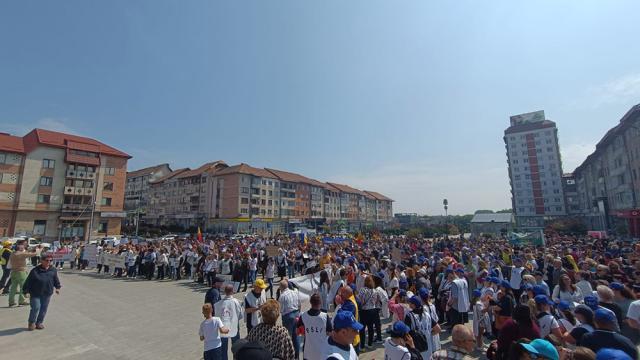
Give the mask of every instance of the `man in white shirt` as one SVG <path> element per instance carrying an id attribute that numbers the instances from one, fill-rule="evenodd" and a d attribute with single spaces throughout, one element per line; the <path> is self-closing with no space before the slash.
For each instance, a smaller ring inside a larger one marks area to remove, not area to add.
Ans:
<path id="1" fill-rule="evenodd" d="M 298 337 L 296 331 L 296 319 L 299 315 L 301 306 L 299 295 L 297 291 L 289 289 L 289 282 L 285 279 L 280 281 L 280 296 L 278 299 L 281 308 L 282 324 L 288 331 L 292 339 L 296 355 L 296 360 L 299 356 L 299 346 Z"/>
<path id="2" fill-rule="evenodd" d="M 525 269 L 522 264 L 522 259 L 518 258 L 514 258 L 514 265 L 511 269 L 510 284 L 514 292 L 516 300 L 518 299 L 521 293 L 520 289 L 522 280 L 523 273 Z"/>
<path id="3" fill-rule="evenodd" d="M 384 345 L 384 356 L 385 360 L 411 360 L 411 354 L 409 350 L 409 342 L 412 343 L 412 339 L 408 335 L 410 328 L 401 321 L 396 321 L 393 326 L 390 332 L 390 337 L 385 340 Z"/>
<path id="4" fill-rule="evenodd" d="M 358 356 L 352 344 L 359 332 L 364 327 L 361 323 L 357 322 L 353 314 L 349 311 L 338 311 L 335 316 L 333 323 L 333 331 L 323 347 L 323 354 L 322 359 L 327 360 L 357 360 Z"/>
<path id="5" fill-rule="evenodd" d="M 239 321 L 243 313 L 242 307 L 239 301 L 232 296 L 234 292 L 233 285 L 229 284 L 224 287 L 225 297 L 214 304 L 214 312 L 221 320 L 225 327 L 229 329 L 229 333 L 221 335 L 221 343 L 222 347 L 221 352 L 222 360 L 228 360 L 229 338 L 233 346 L 240 338 L 239 329 Z"/>
<path id="6" fill-rule="evenodd" d="M 303 358 L 305 360 L 323 360 L 322 355 L 323 345 L 327 343 L 328 335 L 332 330 L 331 320 L 327 313 L 320 310 L 322 302 L 319 294 L 313 294 L 310 299 L 311 309 L 300 316 L 297 325 L 299 327 L 303 327 L 305 331 L 304 337 Z"/>
<path id="7" fill-rule="evenodd" d="M 465 274 L 464 269 L 459 268 L 454 271 L 455 275 L 452 283 L 449 302 L 448 303 L 451 308 L 452 320 L 450 325 L 461 324 L 465 324 L 468 319 L 468 311 L 470 307 L 469 293 L 467 280 L 465 278 Z"/>
<path id="8" fill-rule="evenodd" d="M 261 323 L 262 319 L 260 311 L 261 306 L 266 303 L 266 297 L 264 291 L 267 286 L 263 279 L 259 279 L 254 282 L 253 290 L 245 294 L 244 302 L 245 312 L 247 315 L 246 320 L 247 328 L 247 332 L 250 332 L 251 329 Z"/>

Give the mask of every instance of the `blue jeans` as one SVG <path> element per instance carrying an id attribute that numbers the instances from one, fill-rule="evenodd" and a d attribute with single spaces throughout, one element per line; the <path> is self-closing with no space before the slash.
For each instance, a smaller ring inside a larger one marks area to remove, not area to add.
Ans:
<path id="1" fill-rule="evenodd" d="M 28 321 L 31 324 L 35 324 L 39 325 L 43 323 L 48 307 L 51 295 L 46 296 L 32 296 L 30 299 L 30 307 L 31 307 L 29 316 Z"/>
<path id="2" fill-rule="evenodd" d="M 296 329 L 296 319 L 299 315 L 299 311 L 294 311 L 287 314 L 282 315 L 282 323 L 289 333 L 291 337 L 295 351 L 296 359 L 300 358 L 299 357 L 299 343 L 297 334 Z"/>
<path id="3" fill-rule="evenodd" d="M 204 351 L 204 360 L 221 360 L 221 351 L 222 347 L 220 347 L 206 351 Z"/>
<path id="4" fill-rule="evenodd" d="M 288 275 L 289 279 L 291 279 L 295 277 L 294 270 L 294 265 L 288 265 L 287 269 L 288 271 Z"/>
<path id="5" fill-rule="evenodd" d="M 257 270 L 249 270 L 249 278 L 248 282 L 251 284 L 253 284 L 255 282 L 256 278 Z"/>
<path id="6" fill-rule="evenodd" d="M 233 345 L 234 344 L 240 339 L 239 330 L 236 336 L 230 338 L 226 337 L 222 337 L 221 339 L 222 343 L 221 350 L 221 359 L 224 360 L 228 360 L 229 345 L 229 339 L 231 339 L 231 344 Z M 239 323 L 238 325 L 238 330 L 239 328 Z"/>

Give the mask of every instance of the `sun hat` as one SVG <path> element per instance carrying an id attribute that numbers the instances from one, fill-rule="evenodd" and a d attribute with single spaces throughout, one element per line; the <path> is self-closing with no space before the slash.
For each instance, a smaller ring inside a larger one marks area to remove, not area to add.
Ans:
<path id="1" fill-rule="evenodd" d="M 557 350 L 553 344 L 546 340 L 542 339 L 536 339 L 527 344 L 521 343 L 520 345 L 527 351 L 534 354 L 550 360 L 559 360 L 559 355 Z"/>
<path id="2" fill-rule="evenodd" d="M 265 283 L 263 279 L 257 279 L 254 284 L 254 288 L 258 288 L 265 289 L 268 287 L 266 283 Z"/>

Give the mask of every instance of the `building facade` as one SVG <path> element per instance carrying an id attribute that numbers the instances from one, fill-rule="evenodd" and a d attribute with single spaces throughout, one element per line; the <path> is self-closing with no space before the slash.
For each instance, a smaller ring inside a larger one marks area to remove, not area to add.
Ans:
<path id="1" fill-rule="evenodd" d="M 592 230 L 602 230 L 625 231 L 635 237 L 640 237 L 640 210 L 638 204 L 638 198 L 640 187 L 640 105 L 636 105 L 627 112 L 616 126 L 609 130 L 596 146 L 595 150 L 574 172 L 575 177 L 580 211 L 585 218 L 588 226 Z"/>
<path id="2" fill-rule="evenodd" d="M 507 156 L 509 177 L 511 186 L 512 202 L 518 228 L 538 228 L 543 226 L 546 219 L 566 215 L 565 200 L 562 183 L 562 166 L 559 147 L 556 124 L 549 120 L 545 119 L 544 110 L 531 113 L 516 115 L 510 118 L 511 126 L 504 131 L 504 139 Z"/>
<path id="3" fill-rule="evenodd" d="M 127 162 L 130 156 L 125 153 L 93 139 L 40 129 L 35 129 L 22 137 L 0 134 L 0 232 L 4 236 L 27 235 L 47 241 L 60 240 L 82 240 L 109 235 L 119 235 L 124 214 L 124 192 Z"/>
<path id="4" fill-rule="evenodd" d="M 228 166 L 221 161 L 207 164 L 194 172 L 188 169 L 180 169 L 150 182 L 149 205 L 144 221 L 154 225 L 178 225 L 185 228 L 198 226 L 212 232 L 239 232 L 278 233 L 302 226 L 314 228 L 335 227 L 354 229 L 364 226 L 381 226 L 392 220 L 392 199 L 375 192 L 366 192 L 344 185 L 325 183 L 291 172 L 267 168 L 263 169 L 244 164 Z"/>
<path id="5" fill-rule="evenodd" d="M 125 210 L 127 213 L 127 224 L 134 225 L 138 219 L 145 216 L 150 198 L 150 184 L 155 181 L 173 172 L 167 163 L 141 169 L 127 173 L 125 192 Z"/>

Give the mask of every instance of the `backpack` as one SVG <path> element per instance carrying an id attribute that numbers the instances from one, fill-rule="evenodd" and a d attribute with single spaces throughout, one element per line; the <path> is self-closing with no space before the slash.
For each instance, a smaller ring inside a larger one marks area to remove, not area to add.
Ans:
<path id="1" fill-rule="evenodd" d="M 424 352 L 428 350 L 428 341 L 425 335 L 419 330 L 415 316 L 417 316 L 413 313 L 409 313 L 410 318 L 411 316 L 412 322 L 411 320 L 412 325 L 409 334 L 412 338 L 416 349 L 421 352 Z"/>

